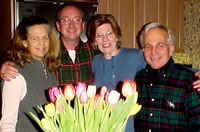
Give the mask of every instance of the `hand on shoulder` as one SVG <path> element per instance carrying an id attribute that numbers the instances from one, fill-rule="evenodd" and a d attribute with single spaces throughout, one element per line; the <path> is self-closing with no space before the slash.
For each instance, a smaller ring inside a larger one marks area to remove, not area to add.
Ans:
<path id="1" fill-rule="evenodd" d="M 18 70 L 14 67 L 14 63 L 9 61 L 3 63 L 0 71 L 0 75 L 3 80 L 10 81 L 11 78 L 15 79 L 13 78 L 17 78 L 15 77 L 19 75 Z"/>

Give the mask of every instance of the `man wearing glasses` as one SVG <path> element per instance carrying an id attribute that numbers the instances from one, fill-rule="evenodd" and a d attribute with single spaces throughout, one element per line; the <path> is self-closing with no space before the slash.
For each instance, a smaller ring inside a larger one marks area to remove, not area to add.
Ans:
<path id="1" fill-rule="evenodd" d="M 56 26 L 58 31 L 60 32 L 61 46 L 61 61 L 62 65 L 57 73 L 58 80 L 60 85 L 64 85 L 66 83 L 71 83 L 76 84 L 79 82 L 83 82 L 87 84 L 89 84 L 93 83 L 93 75 L 91 69 L 91 63 L 93 56 L 97 54 L 97 53 L 91 46 L 86 43 L 84 43 L 80 40 L 80 36 L 84 29 L 85 24 L 83 11 L 77 7 L 72 5 L 67 5 L 62 8 L 58 11 L 57 18 Z"/>
<path id="2" fill-rule="evenodd" d="M 59 10 L 57 14 L 57 19 L 56 24 L 57 30 L 60 34 L 61 44 L 61 49 L 60 54 L 61 64 L 60 68 L 56 74 L 58 81 L 59 85 L 62 86 L 66 83 L 72 83 L 76 85 L 79 82 L 83 82 L 87 84 L 89 84 L 93 83 L 93 74 L 91 68 L 92 57 L 99 53 L 95 50 L 88 44 L 81 41 L 80 36 L 84 29 L 85 24 L 83 11 L 75 5 L 71 5 L 67 4 L 69 5 L 63 5 Z M 5 62 L 2 67 L 1 70 L 1 77 L 5 80 L 10 80 L 10 78 L 15 78 L 16 75 L 19 75 L 14 67 L 12 67 L 12 62 Z"/>
<path id="3" fill-rule="evenodd" d="M 192 132 L 200 130 L 200 93 L 193 89 L 193 85 L 192 84 L 195 79 L 194 73 L 190 70 L 178 64 L 175 64 L 171 56 L 173 54 L 175 47 L 175 38 L 171 30 L 165 26 L 161 24 L 157 23 L 151 23 L 146 25 L 140 36 L 140 42 L 143 46 L 143 51 L 147 66 L 136 74 L 136 79 L 138 94 L 138 103 L 142 105 L 142 109 L 135 117 L 135 128 L 136 132 L 142 132 L 146 131 L 150 132 L 155 131 L 180 132 L 187 132 L 191 131 Z"/>

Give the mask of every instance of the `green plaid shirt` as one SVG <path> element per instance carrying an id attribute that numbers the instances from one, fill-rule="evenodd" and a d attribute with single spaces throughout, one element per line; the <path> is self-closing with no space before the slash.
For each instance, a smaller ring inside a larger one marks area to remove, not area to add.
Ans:
<path id="1" fill-rule="evenodd" d="M 79 82 L 83 82 L 87 84 L 92 84 L 94 79 L 93 76 L 93 74 L 91 68 L 92 57 L 99 53 L 98 52 L 92 48 L 89 44 L 81 42 L 80 42 L 78 46 L 75 48 L 76 54 L 75 62 L 73 64 L 73 62 L 69 55 L 67 50 L 65 49 L 64 44 L 61 44 L 61 50 L 60 54 L 61 62 L 61 66 L 58 71 L 56 75 L 60 86 L 62 86 L 66 83 L 69 83 L 76 84 Z"/>
<path id="2" fill-rule="evenodd" d="M 200 130 L 200 94 L 195 91 L 192 84 L 195 79 L 194 77 L 194 73 L 185 68 L 180 65 L 174 63 L 174 62 L 171 58 L 168 63 L 162 68 L 158 70 L 151 69 L 149 65 L 144 69 L 137 73 L 136 77 L 137 89 L 139 93 L 138 101 L 142 106 L 141 111 L 134 117 L 135 121 L 135 128 L 136 132 L 154 131 L 159 132 L 157 131 L 163 132 L 161 131 L 168 132 L 195 132 Z"/>

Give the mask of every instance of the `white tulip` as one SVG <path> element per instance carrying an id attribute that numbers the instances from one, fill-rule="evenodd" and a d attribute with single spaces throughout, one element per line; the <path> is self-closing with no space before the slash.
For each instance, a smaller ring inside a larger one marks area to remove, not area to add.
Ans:
<path id="1" fill-rule="evenodd" d="M 109 93 L 108 98 L 108 102 L 111 104 L 116 104 L 120 97 L 120 93 L 115 90 L 113 90 Z"/>

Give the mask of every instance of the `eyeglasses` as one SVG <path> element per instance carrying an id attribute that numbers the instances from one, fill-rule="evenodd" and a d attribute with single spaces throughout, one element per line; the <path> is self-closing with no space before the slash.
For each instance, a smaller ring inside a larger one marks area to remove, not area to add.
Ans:
<path id="1" fill-rule="evenodd" d="M 102 34 L 100 33 L 96 35 L 96 40 L 103 40 L 106 35 L 107 40 L 108 39 L 112 39 L 113 38 L 113 34 L 112 31 L 108 31 L 104 34 Z"/>
<path id="2" fill-rule="evenodd" d="M 168 44 L 162 43 L 157 43 L 156 45 L 146 44 L 144 44 L 146 45 L 142 48 L 147 51 L 151 51 L 153 48 L 154 46 L 157 50 L 161 50 L 167 46 L 168 46 Z"/>
<path id="3" fill-rule="evenodd" d="M 72 19 L 71 19 L 67 17 L 68 18 L 64 18 L 59 20 L 61 23 L 62 24 L 66 24 L 67 25 L 71 23 L 72 22 L 75 24 L 79 24 L 84 20 L 82 18 L 76 17 Z"/>

